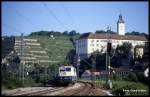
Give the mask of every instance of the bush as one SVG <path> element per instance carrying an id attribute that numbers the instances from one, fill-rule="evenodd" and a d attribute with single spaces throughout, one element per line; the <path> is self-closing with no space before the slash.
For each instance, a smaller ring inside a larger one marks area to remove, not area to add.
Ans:
<path id="1" fill-rule="evenodd" d="M 147 85 L 149 84 L 148 78 L 145 77 L 143 72 L 139 72 L 136 74 L 139 81 Z"/>
<path id="2" fill-rule="evenodd" d="M 36 82 L 37 83 L 43 83 L 48 82 L 49 79 L 50 81 L 50 77 L 48 75 L 43 74 L 36 76 L 35 80 Z"/>
<path id="3" fill-rule="evenodd" d="M 138 79 L 135 73 L 130 72 L 126 77 L 124 77 L 125 80 L 130 81 L 138 82 Z"/>
<path id="4" fill-rule="evenodd" d="M 3 79 L 2 82 L 3 87 L 5 87 L 9 89 L 13 89 L 17 87 L 21 87 L 22 85 L 22 81 L 16 78 L 10 77 L 12 78 L 7 79 Z"/>
<path id="5" fill-rule="evenodd" d="M 35 86 L 37 83 L 32 79 L 28 77 L 24 79 L 24 84 L 21 86 L 25 87 L 29 86 L 32 87 L 30 86 Z"/>
<path id="6" fill-rule="evenodd" d="M 11 72 L 3 72 L 2 75 L 2 87 L 6 88 L 7 89 L 13 89 L 18 87 L 29 86 L 33 86 L 35 83 L 36 82 L 32 79 L 28 77 L 25 77 L 24 81 L 24 85 L 23 82 L 23 81 L 19 79 L 18 75 Z"/>
<path id="7" fill-rule="evenodd" d="M 119 76 L 115 74 L 114 74 L 112 78 L 114 81 L 119 81 L 123 80 L 123 77 Z"/>

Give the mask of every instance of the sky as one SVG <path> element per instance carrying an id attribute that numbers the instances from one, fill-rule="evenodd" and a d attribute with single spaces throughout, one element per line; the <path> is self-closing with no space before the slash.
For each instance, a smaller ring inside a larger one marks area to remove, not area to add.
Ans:
<path id="1" fill-rule="evenodd" d="M 24 33 L 24 35 L 28 35 L 32 32 L 45 30 L 46 31 L 59 31 L 61 32 L 75 30 L 80 33 L 93 32 L 97 30 L 107 30 L 107 26 L 110 26 L 112 31 L 117 31 L 117 23 L 119 16 L 120 12 L 121 13 L 125 22 L 125 27 L 126 32 L 130 32 L 134 31 L 143 32 L 148 34 L 148 2 L 144 1 L 142 2 L 135 1 L 137 2 L 116 2 L 118 1 L 108 2 L 97 2 L 72 2 L 41 2 L 19 2 L 15 1 L 17 2 L 2 2 L 2 35 L 9 35 L 7 36 L 16 35 L 21 35 L 21 33 Z"/>

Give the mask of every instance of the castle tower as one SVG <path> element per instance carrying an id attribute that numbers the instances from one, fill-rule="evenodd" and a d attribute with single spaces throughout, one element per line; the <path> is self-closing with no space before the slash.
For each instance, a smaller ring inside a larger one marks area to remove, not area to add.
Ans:
<path id="1" fill-rule="evenodd" d="M 125 35 L 125 23 L 123 19 L 122 20 L 122 15 L 120 13 L 119 18 L 117 24 L 117 34 L 120 35 Z"/>

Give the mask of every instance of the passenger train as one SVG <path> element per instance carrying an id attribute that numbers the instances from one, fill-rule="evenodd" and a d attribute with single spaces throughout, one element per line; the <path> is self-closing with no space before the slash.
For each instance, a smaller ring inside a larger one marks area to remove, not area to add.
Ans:
<path id="1" fill-rule="evenodd" d="M 71 82 L 71 84 L 76 82 L 77 78 L 77 74 L 76 69 L 74 66 L 70 65 L 63 65 L 59 67 L 59 72 L 58 73 L 60 74 L 58 74 L 60 82 L 60 83 L 65 84 L 70 84 Z"/>

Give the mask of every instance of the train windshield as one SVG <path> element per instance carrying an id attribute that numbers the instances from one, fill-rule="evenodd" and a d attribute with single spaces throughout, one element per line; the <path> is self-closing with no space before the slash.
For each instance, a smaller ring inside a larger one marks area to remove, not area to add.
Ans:
<path id="1" fill-rule="evenodd" d="M 61 72 L 66 70 L 64 70 L 64 69 L 60 69 Z"/>
<path id="2" fill-rule="evenodd" d="M 66 71 L 71 71 L 71 68 L 66 68 Z"/>

